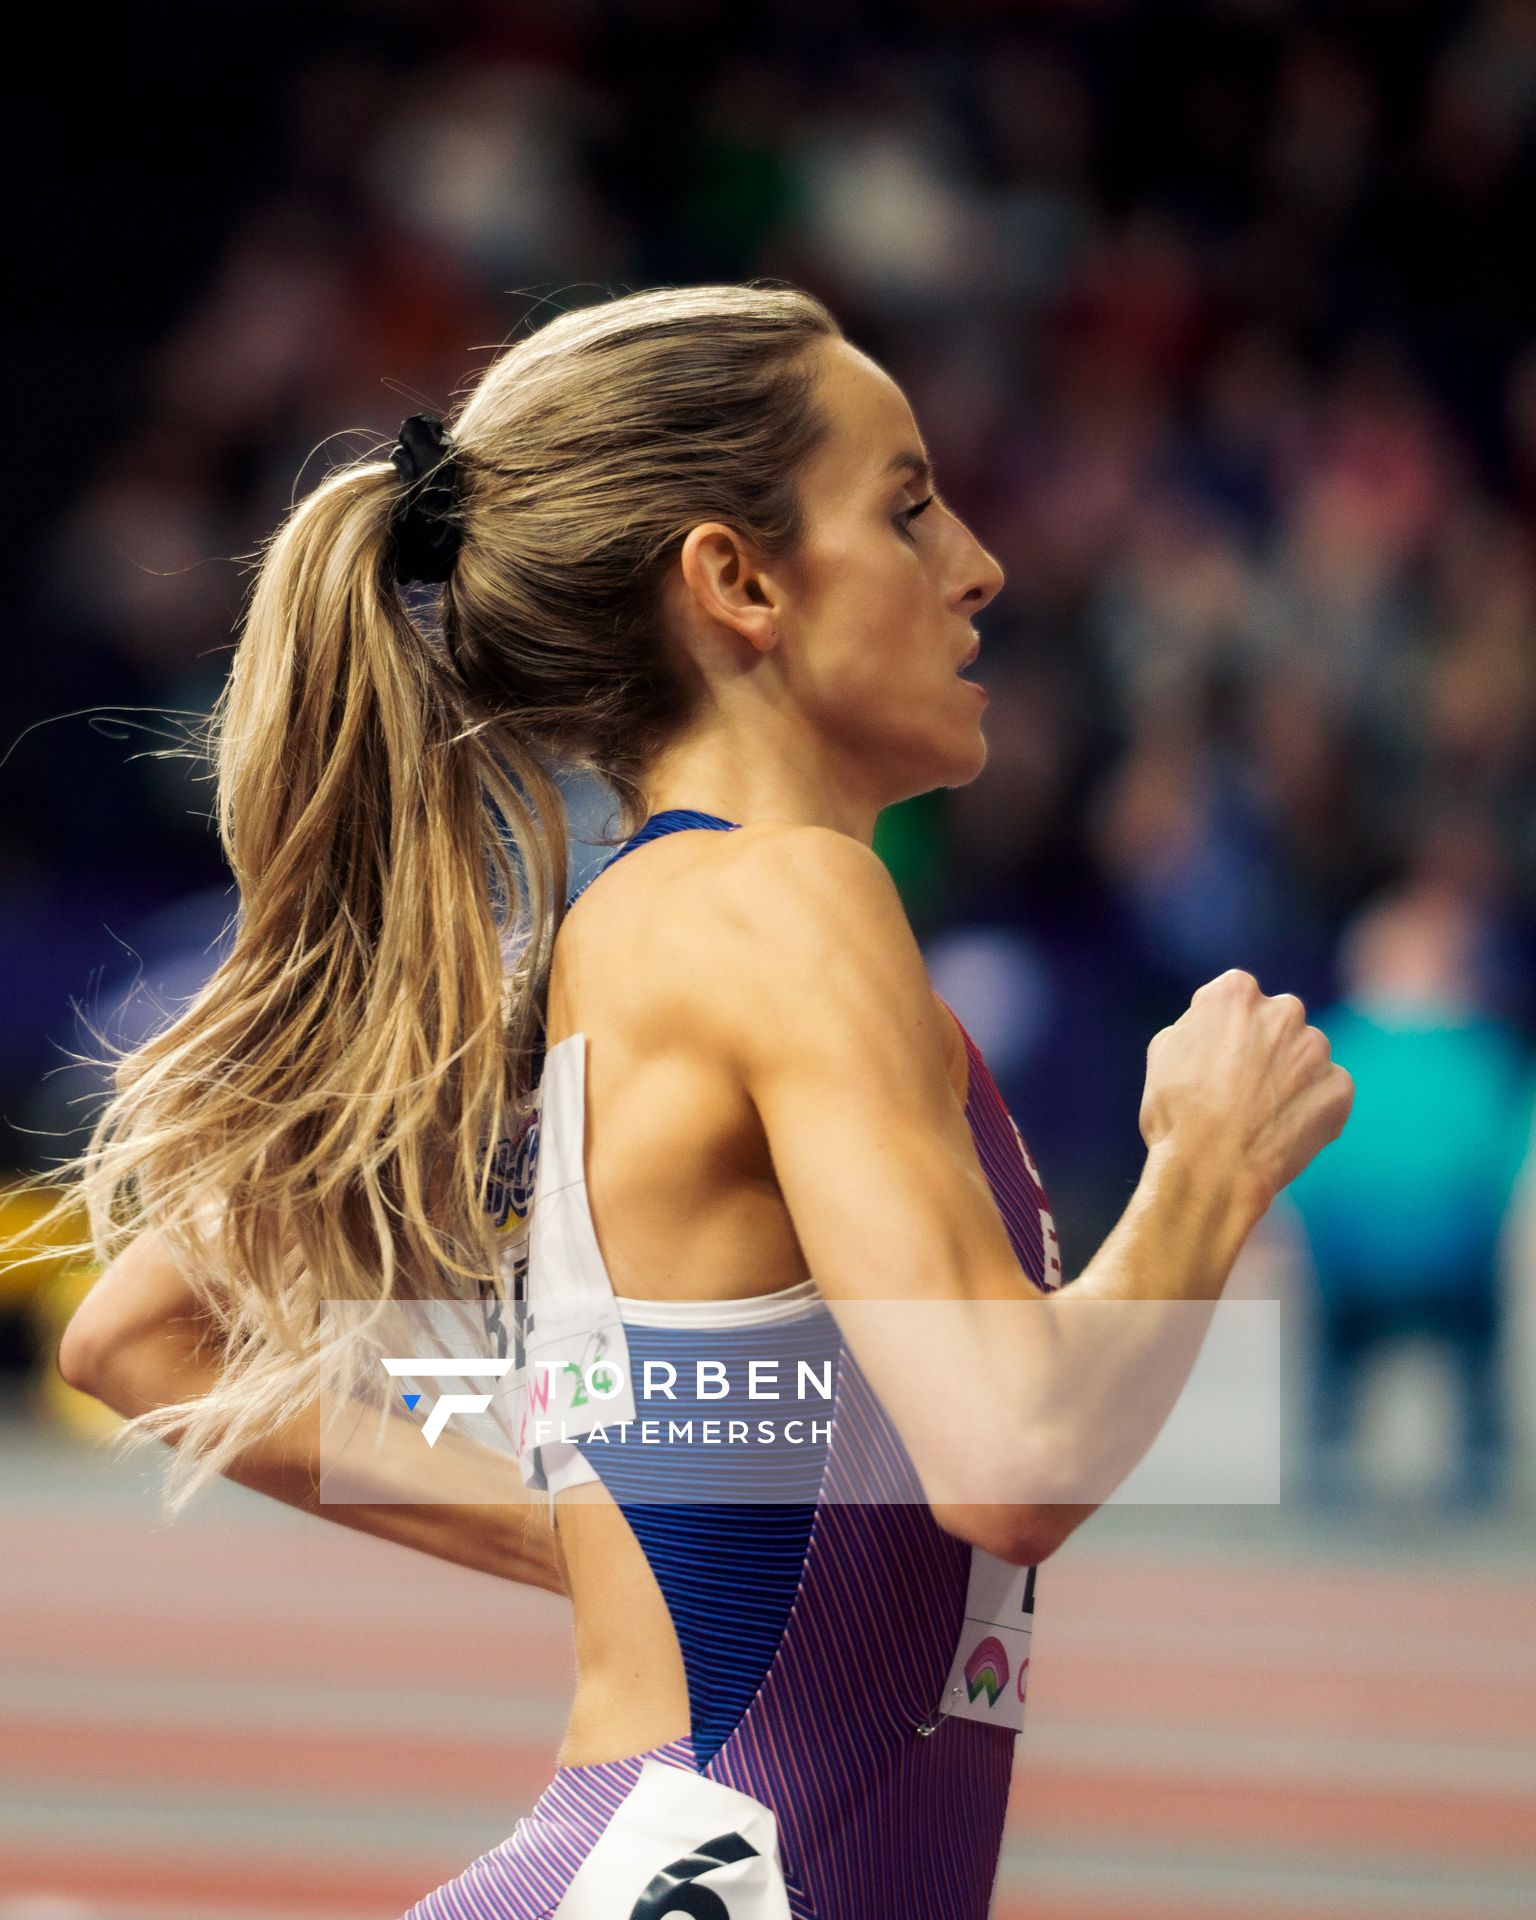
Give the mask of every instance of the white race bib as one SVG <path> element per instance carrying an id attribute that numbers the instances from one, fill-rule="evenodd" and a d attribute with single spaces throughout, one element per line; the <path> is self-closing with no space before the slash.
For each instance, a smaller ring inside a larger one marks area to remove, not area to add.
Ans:
<path id="1" fill-rule="evenodd" d="M 1009 1727 L 1017 1733 L 1023 1726 L 1034 1602 L 1035 1567 L 1014 1565 L 982 1549 L 973 1547 L 964 1621 L 944 1692 L 943 1714 Z"/>
<path id="2" fill-rule="evenodd" d="M 637 1780 L 571 1882 L 550 1920 L 792 1920 L 778 1855 L 777 1824 L 773 1811 L 752 1797 L 693 1772 L 647 1758 Z"/>

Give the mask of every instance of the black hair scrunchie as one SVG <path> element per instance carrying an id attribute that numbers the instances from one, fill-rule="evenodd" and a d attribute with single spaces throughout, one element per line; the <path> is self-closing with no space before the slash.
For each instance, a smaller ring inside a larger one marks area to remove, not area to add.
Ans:
<path id="1" fill-rule="evenodd" d="M 445 582 L 451 574 L 463 537 L 459 519 L 460 483 L 453 442 L 440 417 L 422 414 L 408 417 L 400 426 L 398 439 L 389 457 L 405 486 L 390 521 L 393 576 L 399 584 Z"/>

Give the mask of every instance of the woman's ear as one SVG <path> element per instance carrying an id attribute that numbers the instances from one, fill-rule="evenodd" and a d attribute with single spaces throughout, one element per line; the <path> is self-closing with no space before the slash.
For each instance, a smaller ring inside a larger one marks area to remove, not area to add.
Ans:
<path id="1" fill-rule="evenodd" d="M 735 530 L 721 523 L 701 523 L 690 530 L 681 548 L 680 565 L 686 596 L 694 612 L 714 624 L 725 626 L 765 653 L 776 643 L 778 623 L 782 610 L 782 591 L 760 564 L 747 541 Z"/>

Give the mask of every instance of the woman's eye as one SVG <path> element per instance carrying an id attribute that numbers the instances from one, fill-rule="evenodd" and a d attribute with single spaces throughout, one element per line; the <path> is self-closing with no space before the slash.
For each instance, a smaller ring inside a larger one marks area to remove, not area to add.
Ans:
<path id="1" fill-rule="evenodd" d="M 931 494 L 925 499 L 895 516 L 897 521 L 905 533 L 907 527 L 933 503 L 935 495 Z"/>

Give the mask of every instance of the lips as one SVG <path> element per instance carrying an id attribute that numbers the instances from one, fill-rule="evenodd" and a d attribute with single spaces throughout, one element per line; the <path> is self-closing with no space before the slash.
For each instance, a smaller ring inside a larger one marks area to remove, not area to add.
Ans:
<path id="1" fill-rule="evenodd" d="M 963 673 L 978 657 L 980 648 L 979 639 L 970 651 L 960 663 L 957 672 Z"/>

